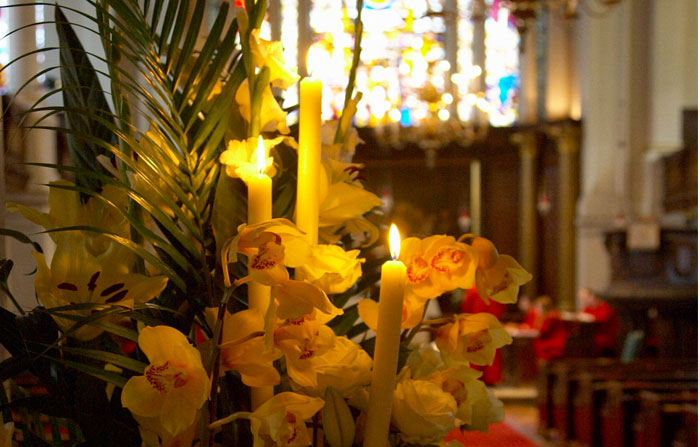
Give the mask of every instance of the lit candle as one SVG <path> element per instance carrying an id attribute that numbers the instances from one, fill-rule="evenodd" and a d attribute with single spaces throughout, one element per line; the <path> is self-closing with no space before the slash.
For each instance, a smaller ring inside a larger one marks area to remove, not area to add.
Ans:
<path id="1" fill-rule="evenodd" d="M 299 229 L 306 233 L 307 242 L 314 244 L 318 242 L 319 187 L 321 151 L 321 98 L 322 84 L 320 80 L 307 77 L 300 82 L 300 107 L 299 130 L 298 167 L 296 213 L 296 223 Z"/>
<path id="2" fill-rule="evenodd" d="M 400 237 L 397 227 L 392 224 L 390 232 L 390 246 L 393 260 L 385 262 L 382 267 L 381 274 L 379 306 L 369 404 L 364 442 L 364 447 L 383 447 L 387 445 L 398 361 L 404 292 L 407 275 L 406 267 L 402 262 L 397 260 L 400 248 Z"/>
<path id="3" fill-rule="evenodd" d="M 272 218 L 272 182 L 270 177 L 264 173 L 266 165 L 266 155 L 263 140 L 260 135 L 256 151 L 256 157 L 258 173 L 248 178 L 247 184 L 248 188 L 248 224 L 250 225 L 264 222 Z M 270 298 L 270 287 L 251 280 L 248 284 L 248 298 L 249 308 L 258 310 L 265 317 Z M 251 388 L 251 402 L 253 410 L 273 396 L 275 389 L 271 386 Z"/>

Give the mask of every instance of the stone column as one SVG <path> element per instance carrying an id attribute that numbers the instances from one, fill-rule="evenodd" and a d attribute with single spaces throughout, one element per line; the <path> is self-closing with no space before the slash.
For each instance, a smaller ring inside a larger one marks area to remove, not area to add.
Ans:
<path id="1" fill-rule="evenodd" d="M 472 49 L 473 65 L 478 65 L 482 70 L 481 74 L 472 81 L 472 86 L 470 92 L 485 93 L 486 87 L 486 69 L 485 64 L 486 60 L 485 37 L 485 30 L 486 8 L 484 0 L 474 0 L 472 7 L 473 35 Z M 473 120 L 480 128 L 488 125 L 488 115 L 475 106 L 473 112 Z"/>
<path id="2" fill-rule="evenodd" d="M 8 85 L 10 93 L 17 95 L 13 102 L 18 108 L 26 110 L 34 106 L 36 101 L 42 96 L 44 90 L 38 83 L 36 79 L 32 79 L 42 68 L 36 53 L 21 58 L 8 67 Z M 27 129 L 24 139 L 23 145 L 25 149 L 24 158 L 25 162 L 57 163 L 56 135 L 54 131 L 43 129 L 29 129 L 30 126 L 37 125 L 45 127 L 53 127 L 57 125 L 55 116 L 51 116 L 37 123 L 42 117 L 44 113 L 32 113 L 25 117 L 22 126 Z M 7 11 L 11 29 L 16 29 L 36 22 L 35 15 L 35 8 L 30 0 L 12 0 Z M 30 26 L 10 36 L 10 61 L 37 50 L 35 33 L 37 28 Z M 58 177 L 56 171 L 52 169 L 28 166 L 28 190 L 32 192 L 45 192 L 46 188 L 42 185 L 46 184 Z"/>
<path id="3" fill-rule="evenodd" d="M 557 253 L 558 263 L 557 286 L 557 301 L 561 310 L 576 311 L 576 238 L 574 222 L 575 217 L 577 194 L 576 187 L 578 176 L 578 157 L 580 133 L 580 129 L 572 124 L 568 123 L 560 126 L 552 126 L 547 129 L 548 135 L 556 141 L 558 157 L 558 187 L 557 208 L 558 234 Z"/>
<path id="4" fill-rule="evenodd" d="M 520 68 L 520 76 L 521 80 L 519 88 L 518 123 L 533 123 L 537 121 L 537 79 L 536 28 L 534 19 L 528 19 L 528 24 L 524 27 L 524 31 L 520 33 L 520 56 L 519 60 Z"/>
<path id="5" fill-rule="evenodd" d="M 478 160 L 472 160 L 470 163 L 470 186 L 469 190 L 470 194 L 471 224 L 471 233 L 477 235 L 481 235 L 481 226 L 482 222 L 481 209 L 481 162 Z"/>
<path id="6" fill-rule="evenodd" d="M 527 271 L 533 274 L 533 279 L 522 288 L 522 293 L 533 299 L 537 292 L 537 245 L 538 241 L 537 228 L 536 190 L 537 180 L 536 167 L 538 150 L 536 136 L 533 131 L 522 131 L 512 135 L 511 142 L 519 147 L 520 165 L 520 183 L 519 194 L 520 209 L 519 218 L 519 245 L 518 260 Z"/>

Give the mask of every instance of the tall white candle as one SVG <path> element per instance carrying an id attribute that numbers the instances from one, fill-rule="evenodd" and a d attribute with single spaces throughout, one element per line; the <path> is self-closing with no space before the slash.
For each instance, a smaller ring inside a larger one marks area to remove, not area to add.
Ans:
<path id="1" fill-rule="evenodd" d="M 322 84 L 320 80 L 307 77 L 300 82 L 300 109 L 299 132 L 298 166 L 296 216 L 296 223 L 300 230 L 306 233 L 307 242 L 315 245 L 318 241 L 319 189 L 321 150 L 321 98 Z"/>
<path id="2" fill-rule="evenodd" d="M 266 162 L 266 155 L 262 137 L 259 137 L 256 153 L 258 172 L 247 180 L 248 192 L 248 224 L 250 225 L 264 222 L 272 218 L 272 182 L 270 177 L 264 173 Z M 265 317 L 270 298 L 270 287 L 251 280 L 248 284 L 248 298 L 249 308 L 258 310 Z M 253 411 L 274 395 L 274 390 L 272 386 L 251 388 L 251 400 Z"/>
<path id="3" fill-rule="evenodd" d="M 370 396 L 364 442 L 364 447 L 386 447 L 388 438 L 392 407 L 392 402 L 397 370 L 403 305 L 404 291 L 407 278 L 405 265 L 398 260 L 400 245 L 400 238 L 397 227 L 392 224 L 390 235 L 390 243 L 393 259 L 384 263 L 382 267 L 381 274 L 379 305 Z"/>

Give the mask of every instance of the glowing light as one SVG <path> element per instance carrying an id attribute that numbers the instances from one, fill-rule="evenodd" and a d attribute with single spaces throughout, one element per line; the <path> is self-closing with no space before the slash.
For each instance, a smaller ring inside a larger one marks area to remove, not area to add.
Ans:
<path id="1" fill-rule="evenodd" d="M 454 100 L 453 96 L 449 93 L 444 93 L 441 97 L 442 102 L 443 102 L 446 104 L 451 104 Z"/>
<path id="2" fill-rule="evenodd" d="M 312 45 L 307 52 L 307 70 L 309 74 L 319 78 L 324 78 L 326 73 L 327 67 L 331 66 L 331 55 L 321 47 L 317 45 Z"/>
<path id="3" fill-rule="evenodd" d="M 401 242 L 400 234 L 396 225 L 392 223 L 390 230 L 389 237 L 390 249 L 391 255 L 394 260 L 398 259 L 400 254 Z"/>
<path id="4" fill-rule="evenodd" d="M 397 109 L 394 108 L 389 111 L 389 119 L 393 122 L 399 122 L 401 118 L 401 112 Z"/>
<path id="5" fill-rule="evenodd" d="M 446 72 L 450 70 L 451 66 L 448 60 L 443 60 L 438 63 L 438 67 L 441 71 Z"/>
<path id="6" fill-rule="evenodd" d="M 417 98 L 414 96 L 409 96 L 406 98 L 405 105 L 410 108 L 414 108 L 417 106 L 418 102 Z"/>
<path id="7" fill-rule="evenodd" d="M 262 174 L 265 170 L 266 166 L 265 146 L 264 145 L 262 136 L 259 136 L 258 142 L 256 150 L 256 165 L 258 173 Z"/>
<path id="8" fill-rule="evenodd" d="M 440 109 L 438 113 L 438 118 L 443 121 L 447 121 L 450 117 L 450 112 L 446 109 Z"/>
<path id="9" fill-rule="evenodd" d="M 469 76 L 473 79 L 477 78 L 478 77 L 482 74 L 483 70 L 482 69 L 479 65 L 472 65 L 469 69 Z"/>
<path id="10" fill-rule="evenodd" d="M 414 116 L 418 121 L 420 121 L 424 120 L 427 116 L 427 111 L 424 109 L 419 109 L 414 111 Z"/>
<path id="11" fill-rule="evenodd" d="M 476 106 L 481 110 L 485 112 L 489 112 L 491 104 L 484 98 L 478 98 L 476 101 Z"/>

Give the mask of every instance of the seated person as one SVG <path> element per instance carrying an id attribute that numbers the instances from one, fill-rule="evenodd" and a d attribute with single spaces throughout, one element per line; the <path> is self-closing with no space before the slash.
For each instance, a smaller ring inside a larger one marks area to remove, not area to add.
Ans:
<path id="1" fill-rule="evenodd" d="M 587 315 L 598 323 L 593 339 L 594 347 L 594 355 L 602 357 L 617 357 L 618 339 L 620 328 L 619 318 L 616 311 L 606 302 L 602 300 L 594 293 L 590 289 L 582 288 L 579 292 L 579 298 L 582 309 L 582 313 Z"/>
<path id="2" fill-rule="evenodd" d="M 534 349 L 536 358 L 540 361 L 548 361 L 552 359 L 563 357 L 567 341 L 569 334 L 569 330 L 566 324 L 562 319 L 560 313 L 556 308 L 552 300 L 549 296 L 544 295 L 537 298 L 534 303 L 535 315 L 533 324 L 535 329 L 539 330 L 539 337 L 534 340 Z"/>

